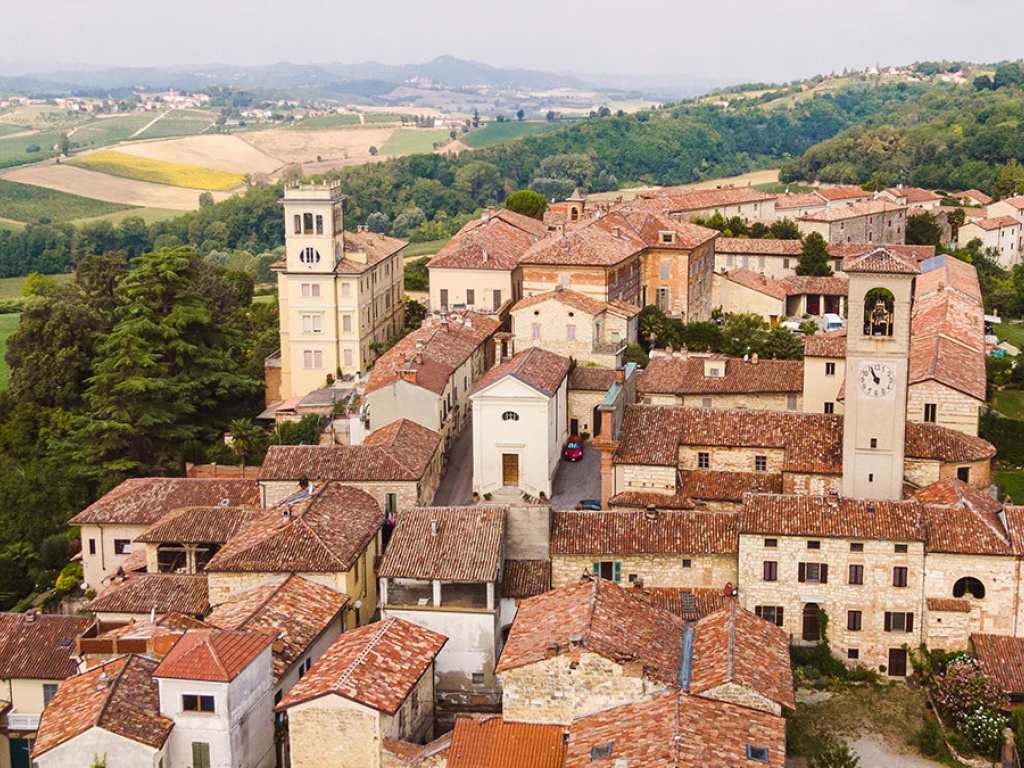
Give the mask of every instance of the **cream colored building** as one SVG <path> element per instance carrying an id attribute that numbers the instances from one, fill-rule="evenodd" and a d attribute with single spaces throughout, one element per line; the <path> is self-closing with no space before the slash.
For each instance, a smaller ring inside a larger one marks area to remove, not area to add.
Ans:
<path id="1" fill-rule="evenodd" d="M 969 220 L 958 230 L 957 245 L 963 247 L 974 239 L 981 239 L 983 251 L 994 253 L 994 259 L 998 265 L 1005 269 L 1010 269 L 1020 262 L 1024 225 L 1016 216 L 1008 215 L 990 216 L 986 218 Z"/>
<path id="2" fill-rule="evenodd" d="M 385 342 L 399 333 L 404 325 L 403 270 L 401 255 L 405 242 L 363 230 L 347 234 L 343 227 L 343 196 L 338 183 L 305 185 L 296 183 L 286 188 L 284 199 L 286 243 L 286 261 L 275 266 L 278 276 L 281 346 L 280 394 L 283 399 L 300 396 L 323 386 L 327 375 L 352 374 L 366 371 L 377 357 L 372 344 Z"/>
<path id="3" fill-rule="evenodd" d="M 907 208 L 883 199 L 874 199 L 869 201 L 849 204 L 832 203 L 824 209 L 798 217 L 797 224 L 804 235 L 817 231 L 829 243 L 903 244 L 905 240 Z"/>
<path id="4" fill-rule="evenodd" d="M 803 412 L 808 413 L 842 414 L 844 404 L 841 398 L 846 372 L 846 329 L 816 334 L 804 339 L 803 382 Z"/>
<path id="5" fill-rule="evenodd" d="M 788 292 L 786 284 L 750 270 L 740 268 L 724 272 L 716 272 L 712 277 L 712 305 L 727 314 L 751 312 L 761 316 L 772 325 L 786 317 L 787 299 Z"/>

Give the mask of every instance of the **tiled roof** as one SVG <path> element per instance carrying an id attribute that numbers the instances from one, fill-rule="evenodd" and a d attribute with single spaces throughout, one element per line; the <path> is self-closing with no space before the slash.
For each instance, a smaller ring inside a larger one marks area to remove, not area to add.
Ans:
<path id="1" fill-rule="evenodd" d="M 378 233 L 364 232 L 349 232 L 345 231 L 344 238 L 343 257 L 335 267 L 335 272 L 339 274 L 362 274 L 408 245 L 407 242 Z M 365 257 L 365 263 L 348 256 L 353 253 L 362 253 Z"/>
<path id="2" fill-rule="evenodd" d="M 976 655 L 985 665 L 985 672 L 991 675 L 1007 694 L 1016 695 L 1024 694 L 1024 638 L 1014 637 L 1003 635 L 972 633 L 970 639 Z"/>
<path id="3" fill-rule="evenodd" d="M 634 317 L 641 311 L 640 307 L 624 302 L 616 300 L 609 302 L 600 301 L 581 293 L 568 289 L 557 288 L 550 291 L 523 298 L 512 309 L 513 313 L 550 301 L 555 301 L 587 314 L 592 317 L 608 312 L 628 318 Z"/>
<path id="4" fill-rule="evenodd" d="M 663 609 L 688 621 L 695 621 L 736 602 L 738 597 L 724 595 L 721 588 L 690 588 L 637 586 L 635 582 L 630 593 L 647 604 Z"/>
<path id="5" fill-rule="evenodd" d="M 569 359 L 537 347 L 533 347 L 518 353 L 508 361 L 492 367 L 478 382 L 473 391 L 478 392 L 507 375 L 511 376 L 531 386 L 549 396 L 553 396 L 569 372 L 570 366 Z"/>
<path id="6" fill-rule="evenodd" d="M 95 727 L 158 750 L 164 744 L 174 725 L 173 721 L 160 715 L 158 687 L 152 676 L 158 662 L 140 656 L 129 655 L 96 667 L 65 681 L 44 711 L 33 747 L 32 757 L 36 758 Z"/>
<path id="7" fill-rule="evenodd" d="M 220 505 L 225 498 L 230 506 L 260 507 L 260 495 L 258 483 L 252 480 L 232 480 L 177 478 L 135 478 L 123 482 L 69 521 L 69 525 L 102 524 L 152 525 L 173 510 L 185 507 Z"/>
<path id="8" fill-rule="evenodd" d="M 263 633 L 281 639 L 283 646 L 279 653 L 275 647 L 273 659 L 275 677 L 279 680 L 335 619 L 349 600 L 347 595 L 329 587 L 293 574 L 233 595 L 213 610 L 206 619 L 209 624 L 222 629 Z"/>
<path id="9" fill-rule="evenodd" d="M 927 598 L 926 601 L 927 610 L 938 612 L 953 612 L 970 613 L 970 601 L 965 599 L 945 598 Z"/>
<path id="10" fill-rule="evenodd" d="M 911 353 L 909 359 L 909 376 L 908 380 L 910 385 L 927 381 L 935 381 L 958 390 L 979 401 L 979 405 L 985 401 L 986 383 L 985 355 L 983 350 L 972 350 L 949 339 L 937 336 L 914 339 L 911 344 Z"/>
<path id="11" fill-rule="evenodd" d="M 909 203 L 918 203 L 942 200 L 942 196 L 937 194 L 933 191 L 921 188 L 911 187 L 895 187 L 885 191 L 894 197 L 902 197 Z"/>
<path id="12" fill-rule="evenodd" d="M 572 723 L 565 768 L 611 768 L 619 759 L 629 766 L 643 767 L 668 766 L 675 768 L 733 768 L 753 765 L 783 768 L 786 754 L 785 720 L 771 713 L 672 691 L 650 695 L 633 702 L 604 710 L 577 719 Z M 767 748 L 768 763 L 747 758 L 748 744 Z M 610 743 L 612 747 L 610 758 L 594 760 L 592 748 Z"/>
<path id="13" fill-rule="evenodd" d="M 775 203 L 775 208 L 777 212 L 782 212 L 795 209 L 824 207 L 827 203 L 826 198 L 814 192 L 809 193 L 791 193 L 779 195 Z"/>
<path id="14" fill-rule="evenodd" d="M 503 580 L 501 592 L 503 597 L 516 599 L 533 597 L 546 592 L 551 588 L 551 565 L 550 560 L 505 560 L 503 572 Z"/>
<path id="15" fill-rule="evenodd" d="M 802 240 L 783 240 L 767 238 L 746 238 L 720 237 L 716 240 L 715 247 L 716 254 L 775 255 L 793 257 L 799 256 L 802 246 Z M 778 209 L 778 200 L 775 205 Z"/>
<path id="16" fill-rule="evenodd" d="M 449 753 L 448 768 L 563 768 L 567 744 L 566 739 L 568 727 L 560 725 L 529 723 L 506 722 L 499 716 L 484 717 L 461 717 L 456 720 Z"/>
<path id="17" fill-rule="evenodd" d="M 1024 507 L 1007 503 L 1004 508 L 1004 512 L 1006 519 L 1008 532 L 1015 554 L 1020 555 L 1024 554 Z"/>
<path id="18" fill-rule="evenodd" d="M 516 268 L 522 255 L 536 242 L 548 236 L 547 227 L 543 222 L 506 210 L 470 221 L 429 261 L 428 268 L 512 271 Z"/>
<path id="19" fill-rule="evenodd" d="M 788 284 L 787 295 L 794 295 L 813 294 L 831 296 L 846 296 L 848 292 L 848 279 L 842 276 L 790 276 L 784 280 Z"/>
<path id="20" fill-rule="evenodd" d="M 160 613 L 174 611 L 193 616 L 203 616 L 209 609 L 207 579 L 205 574 L 143 574 L 130 575 L 123 581 L 114 580 L 110 586 L 85 605 L 86 610 L 101 613 L 123 613 L 144 614 L 153 611 Z"/>
<path id="21" fill-rule="evenodd" d="M 176 611 L 172 611 L 155 615 L 153 619 L 133 620 L 126 624 L 101 633 L 98 637 L 103 639 L 120 638 L 142 639 L 182 633 L 192 629 L 209 629 L 213 627 L 206 622 Z"/>
<path id="22" fill-rule="evenodd" d="M 1020 222 L 1012 216 L 1001 216 L 997 217 L 990 217 L 973 220 L 965 223 L 963 227 L 972 226 L 976 226 L 986 231 L 991 231 L 1006 227 L 1011 227 L 1020 226 Z"/>
<path id="23" fill-rule="evenodd" d="M 923 424 L 912 422 L 906 422 L 906 457 L 913 459 L 935 460 L 948 463 L 980 461 L 994 457 L 996 450 L 992 444 L 982 438 L 971 436 L 961 432 L 933 424 Z"/>
<path id="24" fill-rule="evenodd" d="M 768 495 L 751 494 L 745 497 L 743 507 L 739 514 L 739 533 L 744 534 L 871 539 L 889 539 L 924 542 L 926 536 L 922 505 L 916 501 L 895 502 L 891 501 L 863 500 L 826 496 Z"/>
<path id="25" fill-rule="evenodd" d="M 628 203 L 618 207 L 617 211 L 649 247 L 661 249 L 692 250 L 719 236 L 717 231 L 691 223 L 657 212 L 645 210 L 632 210 Z M 664 243 L 662 232 L 670 232 L 674 234 L 673 243 Z"/>
<path id="26" fill-rule="evenodd" d="M 403 419 L 376 430 L 366 437 L 363 445 L 301 446 L 271 446 L 260 470 L 259 481 L 296 480 L 353 482 L 368 481 L 420 481 L 441 442 L 441 435 L 413 422 Z"/>
<path id="27" fill-rule="evenodd" d="M 569 377 L 569 390 L 599 391 L 606 392 L 615 383 L 616 373 L 614 369 L 583 365 L 577 365 L 571 371 Z"/>
<path id="28" fill-rule="evenodd" d="M 781 628 L 733 604 L 701 619 L 695 626 L 689 692 L 698 695 L 720 686 L 732 683 L 756 692 L 771 701 L 789 709 L 796 709 L 790 662 L 788 634 Z"/>
<path id="29" fill-rule="evenodd" d="M 312 668 L 288 693 L 277 708 L 282 709 L 328 694 L 335 694 L 392 715 L 398 710 L 447 641 L 445 636 L 397 618 L 389 618 L 343 633 L 315 663 Z"/>
<path id="30" fill-rule="evenodd" d="M 992 198 L 986 194 L 974 188 L 958 193 L 957 197 L 961 198 L 965 198 L 969 197 L 975 200 L 982 205 L 986 205 L 992 202 Z"/>
<path id="31" fill-rule="evenodd" d="M 617 663 L 639 662 L 648 676 L 664 684 L 677 686 L 682 655 L 683 621 L 678 617 L 644 603 L 613 582 L 594 577 L 526 600 L 520 604 L 496 672 L 501 673 L 543 660 L 548 657 L 548 647 L 556 642 L 560 652 L 573 652 L 570 636 L 579 636 L 579 650 L 597 654 Z"/>
<path id="32" fill-rule="evenodd" d="M 784 300 L 788 294 L 788 285 L 783 281 L 772 279 L 763 274 L 744 268 L 732 268 L 715 274 L 720 277 L 747 288 L 779 300 Z"/>
<path id="33" fill-rule="evenodd" d="M 266 649 L 272 644 L 274 636 L 259 632 L 242 632 L 219 630 L 190 630 L 185 633 L 163 659 L 152 675 L 158 678 L 197 680 L 215 682 L 231 682 Z"/>
<path id="34" fill-rule="evenodd" d="M 536 243 L 519 259 L 522 265 L 546 265 L 611 267 L 635 256 L 646 248 L 646 244 L 620 216 L 610 214 L 578 228 L 566 231 L 560 236 L 549 237 Z"/>
<path id="35" fill-rule="evenodd" d="M 884 248 L 901 259 L 914 263 L 920 263 L 935 256 L 935 246 L 923 245 L 886 244 Z M 879 247 L 872 243 L 847 243 L 828 243 L 830 257 L 845 260 L 849 259 L 853 260 Z"/>
<path id="36" fill-rule="evenodd" d="M 666 187 L 644 196 L 658 204 L 664 211 L 674 213 L 701 210 L 734 205 L 773 200 L 775 196 L 764 193 L 751 187 L 730 187 L 718 189 L 707 189 L 693 190 L 674 187 Z"/>
<path id="37" fill-rule="evenodd" d="M 928 529 L 927 552 L 934 552 L 985 555 L 1012 555 L 1013 551 L 1007 530 L 1003 526 L 998 514 L 1003 506 L 997 501 L 955 478 L 948 478 L 914 492 L 913 498 L 925 505 L 925 512 Z"/>
<path id="38" fill-rule="evenodd" d="M 468 507 L 434 507 L 406 509 L 401 512 L 379 569 L 380 578 L 436 579 L 465 582 L 492 582 L 498 580 L 505 526 L 505 507 L 472 506 Z"/>
<path id="39" fill-rule="evenodd" d="M 949 255 L 942 254 L 922 262 L 922 274 L 915 280 L 915 301 L 919 302 L 935 292 L 951 289 L 960 295 L 980 305 L 983 301 L 977 271 L 973 265 Z"/>
<path id="40" fill-rule="evenodd" d="M 448 757 L 453 733 L 450 731 L 426 744 L 418 744 L 385 738 L 380 741 L 383 751 L 389 754 L 391 760 L 384 759 L 383 764 L 394 768 L 394 760 L 399 765 L 416 766 L 420 764 L 434 768 L 439 765 L 444 765 Z"/>
<path id="41" fill-rule="evenodd" d="M 849 205 L 833 205 L 820 210 L 808 213 L 799 217 L 799 221 L 826 222 L 844 221 L 855 218 L 884 214 L 890 212 L 905 211 L 906 207 L 895 204 L 887 200 L 876 199 Z"/>
<path id="42" fill-rule="evenodd" d="M 191 507 L 173 511 L 135 538 L 135 542 L 148 543 L 176 542 L 183 543 L 224 543 L 240 528 L 250 523 L 262 514 L 262 510 L 246 508 L 220 506 L 216 507 Z"/>
<path id="43" fill-rule="evenodd" d="M 843 263 L 843 271 L 848 273 L 855 272 L 901 274 L 920 274 L 920 266 L 915 262 L 909 261 L 894 251 L 885 247 L 877 247 L 865 253 L 845 257 Z"/>
<path id="44" fill-rule="evenodd" d="M 859 187 L 847 185 L 828 188 L 817 188 L 814 193 L 823 199 L 830 201 L 857 199 L 870 199 L 874 194 Z"/>
<path id="45" fill-rule="evenodd" d="M 846 358 L 846 329 L 814 334 L 804 338 L 804 357 Z"/>
<path id="46" fill-rule="evenodd" d="M 262 518 L 240 531 L 211 559 L 206 571 L 252 572 L 345 572 L 350 570 L 376 536 L 383 523 L 384 515 L 376 501 L 366 493 L 355 488 L 331 482 L 315 488 L 312 493 L 304 492 L 267 510 Z"/>
<path id="47" fill-rule="evenodd" d="M 584 511 L 553 511 L 550 538 L 551 555 L 644 554 L 676 555 L 681 554 L 736 554 L 738 550 L 737 522 L 734 514 L 710 512 L 663 510 L 653 512 L 620 510 L 604 512 Z"/>
<path id="48" fill-rule="evenodd" d="M 705 371 L 706 358 L 692 357 L 685 359 L 673 357 L 656 357 L 651 360 L 640 376 L 637 386 L 640 393 L 674 394 L 679 396 L 713 394 L 803 393 L 803 362 L 798 360 L 743 360 L 739 358 L 727 358 L 720 361 L 720 369 L 724 367 L 724 376 L 706 376 Z"/>
<path id="49" fill-rule="evenodd" d="M 40 679 L 61 680 L 77 672 L 77 665 L 70 659 L 75 650 L 75 639 L 84 633 L 96 623 L 92 617 L 38 614 L 30 621 L 26 614 L 0 613 L 0 680 L 21 679 Z"/>
<path id="50" fill-rule="evenodd" d="M 699 470 L 680 470 L 678 474 L 677 493 L 684 495 L 696 500 L 740 502 L 744 493 L 782 493 L 782 477 L 777 473 Z"/>
<path id="51" fill-rule="evenodd" d="M 652 491 L 623 491 L 609 498 L 608 506 L 612 508 L 645 509 L 652 506 L 658 509 L 683 510 L 695 509 L 697 505 L 692 498 L 682 493 L 665 494 Z"/>

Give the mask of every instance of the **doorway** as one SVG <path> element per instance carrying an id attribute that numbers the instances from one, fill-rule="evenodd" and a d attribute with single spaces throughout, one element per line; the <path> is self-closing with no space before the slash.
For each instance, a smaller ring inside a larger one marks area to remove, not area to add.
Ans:
<path id="1" fill-rule="evenodd" d="M 809 642 L 820 642 L 819 614 L 819 607 L 817 603 L 808 603 L 804 605 L 802 620 L 802 640 Z"/>
<path id="2" fill-rule="evenodd" d="M 889 648 L 888 676 L 893 677 L 906 677 L 907 673 L 907 651 L 903 648 Z"/>
<path id="3" fill-rule="evenodd" d="M 502 482 L 503 486 L 512 486 L 517 487 L 519 484 L 519 458 L 518 454 L 502 454 Z"/>

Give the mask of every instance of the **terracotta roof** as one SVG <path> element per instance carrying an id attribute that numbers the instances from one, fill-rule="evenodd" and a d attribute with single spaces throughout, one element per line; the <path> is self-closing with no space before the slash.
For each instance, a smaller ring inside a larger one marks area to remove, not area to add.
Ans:
<path id="1" fill-rule="evenodd" d="M 875 199 L 848 205 L 833 205 L 820 210 L 804 214 L 799 217 L 799 221 L 822 222 L 826 223 L 882 214 L 890 212 L 905 211 L 906 207 L 881 199 Z"/>
<path id="2" fill-rule="evenodd" d="M 846 329 L 819 333 L 804 338 L 804 357 L 822 357 L 844 359 L 846 355 Z"/>
<path id="3" fill-rule="evenodd" d="M 581 227 L 566 231 L 560 236 L 549 237 L 536 243 L 519 259 L 522 265 L 549 265 L 611 267 L 636 256 L 646 248 L 646 244 L 633 230 L 625 220 L 613 213 L 594 220 Z"/>
<path id="4" fill-rule="evenodd" d="M 555 301 L 594 317 L 607 312 L 628 318 L 632 318 L 640 313 L 641 308 L 623 301 L 615 300 L 608 302 L 600 301 L 581 293 L 568 289 L 557 288 L 550 291 L 523 298 L 512 309 L 513 313 L 550 301 Z"/>
<path id="5" fill-rule="evenodd" d="M 503 210 L 468 222 L 428 263 L 428 268 L 489 270 L 510 271 L 516 268 L 522 255 L 536 242 L 548 236 L 547 226 L 542 222 L 507 210 Z"/>
<path id="6" fill-rule="evenodd" d="M 848 296 L 848 279 L 843 276 L 790 276 L 784 280 L 788 284 L 787 295 L 794 295 L 813 294 L 831 296 Z"/>
<path id="7" fill-rule="evenodd" d="M 695 626 L 689 692 L 698 695 L 723 685 L 734 684 L 750 690 L 783 707 L 796 709 L 789 650 L 789 636 L 783 629 L 734 604 L 702 618 Z"/>
<path id="8" fill-rule="evenodd" d="M 158 687 L 152 676 L 158 662 L 130 654 L 64 681 L 44 711 L 33 747 L 32 757 L 36 758 L 95 727 L 158 750 L 166 741 L 174 725 L 173 721 L 160 715 Z"/>
<path id="9" fill-rule="evenodd" d="M 569 377 L 569 390 L 575 390 L 596 391 L 607 392 L 616 381 L 616 373 L 614 369 L 583 365 L 577 365 L 571 371 Z"/>
<path id="10" fill-rule="evenodd" d="M 802 240 L 783 240 L 767 238 L 746 238 L 720 237 L 716 240 L 715 247 L 716 254 L 771 255 L 798 257 L 802 247 Z"/>
<path id="11" fill-rule="evenodd" d="M 921 188 L 913 187 L 896 187 L 885 190 L 894 197 L 902 197 L 909 203 L 919 203 L 942 200 L 942 196 L 937 194 L 933 191 Z"/>
<path id="12" fill-rule="evenodd" d="M 433 768 L 447 760 L 453 733 L 450 731 L 424 745 L 384 738 L 381 742 L 383 750 L 388 753 L 402 765 L 416 766 L 422 764 Z M 388 765 L 389 763 L 386 759 L 383 764 Z"/>
<path id="13" fill-rule="evenodd" d="M 953 612 L 970 613 L 970 601 L 965 599 L 945 598 L 926 598 L 927 611 L 944 612 Z"/>
<path id="14" fill-rule="evenodd" d="M 923 245 L 886 244 L 884 248 L 899 258 L 914 263 L 920 263 L 935 256 L 935 246 Z M 878 246 L 872 243 L 842 243 L 828 243 L 830 257 L 846 260 L 850 258 L 854 260 L 858 257 L 875 250 Z"/>
<path id="15" fill-rule="evenodd" d="M 716 275 L 739 285 L 779 300 L 784 300 L 788 294 L 788 285 L 783 281 L 772 279 L 763 274 L 742 268 L 734 268 L 720 271 Z"/>
<path id="16" fill-rule="evenodd" d="M 207 579 L 205 574 L 143 574 L 130 575 L 123 581 L 114 580 L 108 588 L 84 606 L 86 610 L 101 613 L 116 613 L 147 614 L 154 610 L 158 613 L 173 611 L 194 616 L 204 615 L 209 609 Z"/>
<path id="17" fill-rule="evenodd" d="M 0 613 L 0 680 L 21 679 L 39 679 L 60 680 L 75 674 L 77 666 L 70 658 L 75 651 L 75 639 L 95 625 L 96 621 L 91 617 L 48 614 L 38 614 L 30 621 L 26 614 Z"/>
<path id="18" fill-rule="evenodd" d="M 692 498 L 680 493 L 665 494 L 652 491 L 648 492 L 642 491 L 625 491 L 614 495 L 608 499 L 608 508 L 629 509 L 639 510 L 653 506 L 658 509 L 683 510 L 695 509 L 698 505 Z"/>
<path id="19" fill-rule="evenodd" d="M 981 204 L 986 205 L 992 202 L 992 198 L 988 195 L 976 189 L 973 188 L 957 194 L 960 199 L 969 197 L 975 200 Z"/>
<path id="20" fill-rule="evenodd" d="M 191 629 L 209 629 L 214 628 L 206 622 L 176 611 L 172 611 L 156 615 L 151 621 L 148 617 L 142 620 L 131 620 L 126 624 L 103 632 L 97 637 L 102 639 L 121 638 L 142 639 L 182 633 Z"/>
<path id="21" fill-rule="evenodd" d="M 403 418 L 367 435 L 362 445 L 302 446 L 270 446 L 259 475 L 259 481 L 296 480 L 353 482 L 370 481 L 421 481 L 442 439 L 440 434 Z"/>
<path id="22" fill-rule="evenodd" d="M 343 257 L 337 264 L 334 271 L 339 274 L 362 274 L 407 246 L 408 242 L 380 234 L 367 231 L 355 232 L 345 231 L 344 236 Z M 349 257 L 354 253 L 360 253 L 365 258 L 365 262 Z"/>
<path id="23" fill-rule="evenodd" d="M 569 372 L 570 366 L 569 359 L 537 347 L 533 347 L 518 353 L 508 361 L 492 367 L 478 382 L 472 392 L 477 393 L 507 375 L 511 376 L 531 386 L 549 396 L 554 395 Z"/>
<path id="24" fill-rule="evenodd" d="M 266 649 L 272 644 L 274 637 L 265 633 L 216 630 L 191 630 L 186 632 L 163 659 L 152 675 L 159 678 L 228 682 L 233 680 Z"/>
<path id="25" fill-rule="evenodd" d="M 266 511 L 261 519 L 238 532 L 209 562 L 206 571 L 301 572 L 344 572 L 349 571 L 374 539 L 383 524 L 384 515 L 376 501 L 366 493 L 355 488 L 331 482 L 317 487 L 310 494 L 308 489 Z"/>
<path id="26" fill-rule="evenodd" d="M 529 723 L 506 722 L 499 716 L 484 717 L 459 717 L 455 722 L 448 762 L 448 768 L 563 768 L 567 744 L 568 727 L 560 725 Z"/>
<path id="27" fill-rule="evenodd" d="M 572 725 L 565 766 L 569 768 L 611 768 L 618 759 L 630 766 L 671 766 L 675 768 L 734 768 L 747 765 L 765 765 L 771 768 L 784 768 L 786 755 L 785 720 L 773 714 L 728 703 L 670 691 L 650 695 L 631 703 L 607 709 L 576 719 Z M 748 745 L 764 747 L 768 755 L 768 763 L 747 759 Z M 610 758 L 594 760 L 592 753 L 594 746 L 612 744 Z"/>
<path id="28" fill-rule="evenodd" d="M 750 187 L 732 187 L 717 189 L 705 189 L 695 190 L 676 187 L 666 187 L 647 194 L 644 197 L 653 201 L 665 211 L 673 213 L 693 211 L 757 202 L 765 202 L 775 199 L 775 195 L 770 195 Z"/>
<path id="29" fill-rule="evenodd" d="M 682 655 L 683 621 L 678 617 L 644 603 L 613 582 L 593 578 L 525 600 L 520 605 L 496 670 L 501 673 L 543 660 L 548 657 L 548 646 L 557 642 L 561 653 L 572 651 L 570 636 L 579 636 L 579 650 L 597 654 L 617 663 L 639 662 L 648 676 L 664 684 L 677 686 Z"/>
<path id="30" fill-rule="evenodd" d="M 923 424 L 912 422 L 906 422 L 906 458 L 933 460 L 949 463 L 979 461 L 993 458 L 997 450 L 992 444 L 981 438 L 968 435 L 958 431 L 932 424 Z"/>
<path id="31" fill-rule="evenodd" d="M 936 292 L 951 289 L 960 295 L 980 305 L 983 301 L 976 269 L 973 265 L 945 254 L 940 255 L 922 262 L 922 274 L 915 280 L 915 301 L 919 302 Z"/>
<path id="32" fill-rule="evenodd" d="M 627 203 L 616 209 L 646 244 L 649 248 L 684 250 L 692 250 L 718 237 L 718 231 L 677 219 L 668 215 L 648 210 L 633 210 Z M 662 234 L 670 231 L 674 236 L 672 242 L 665 243 Z"/>
<path id="33" fill-rule="evenodd" d="M 236 507 L 220 506 L 216 507 L 191 507 L 173 511 L 135 538 L 135 542 L 148 543 L 174 542 L 187 543 L 224 543 L 240 528 L 250 523 L 262 514 L 262 510 Z"/>
<path id="34" fill-rule="evenodd" d="M 847 185 L 828 188 L 817 188 L 814 193 L 822 199 L 830 201 L 857 199 L 863 198 L 868 199 L 872 198 L 873 193 L 856 186 Z"/>
<path id="35" fill-rule="evenodd" d="M 222 629 L 263 633 L 281 639 L 283 646 L 279 652 L 275 647 L 273 658 L 275 678 L 280 679 L 338 616 L 349 599 L 347 595 L 329 587 L 293 574 L 233 595 L 213 610 L 206 619 L 209 624 Z"/>
<path id="36" fill-rule="evenodd" d="M 137 478 L 126 480 L 70 520 L 69 525 L 96 524 L 110 524 L 151 525 L 173 510 L 185 507 L 220 505 L 225 498 L 230 506 L 260 507 L 259 484 L 253 480 L 232 480 L 177 478 Z"/>
<path id="37" fill-rule="evenodd" d="M 986 672 L 993 677 L 1007 694 L 1018 696 L 1024 693 L 1024 638 L 1014 637 L 1004 635 L 972 633 L 970 638 L 975 654 L 984 664 Z"/>
<path id="38" fill-rule="evenodd" d="M 989 217 L 977 219 L 965 223 L 961 229 L 971 226 L 976 226 L 985 231 L 991 231 L 1006 227 L 1018 227 L 1022 224 L 1018 220 L 1011 216 L 1001 216 L 997 217 Z"/>
<path id="39" fill-rule="evenodd" d="M 379 569 L 380 578 L 401 578 L 472 582 L 497 582 L 500 567 L 505 527 L 505 507 L 473 507 L 431 507 L 406 509 L 401 512 Z"/>
<path id="40" fill-rule="evenodd" d="M 653 512 L 620 510 L 605 512 L 583 511 L 553 511 L 550 538 L 551 555 L 643 554 L 648 555 L 709 554 L 737 554 L 738 540 L 735 514 L 727 513 L 663 510 Z"/>
<path id="41" fill-rule="evenodd" d="M 925 505 L 925 512 L 928 529 L 927 552 L 934 552 L 985 555 L 1010 555 L 1014 554 L 1008 534 L 999 517 L 1003 505 L 958 479 L 951 478 L 939 481 L 915 492 L 913 498 Z"/>
<path id="42" fill-rule="evenodd" d="M 1024 555 L 1024 507 L 1010 504 L 1006 504 L 1004 508 L 1004 513 L 1006 518 L 1009 535 L 1015 554 L 1020 555 Z"/>
<path id="43" fill-rule="evenodd" d="M 718 361 L 720 370 L 724 368 L 724 376 L 708 376 L 705 372 L 707 359 L 702 357 L 691 357 L 684 359 L 673 357 L 657 357 L 652 359 L 640 375 L 637 386 L 639 393 L 673 394 L 679 396 L 717 394 L 803 393 L 803 362 L 798 360 L 743 360 L 739 358 L 728 358 Z"/>
<path id="44" fill-rule="evenodd" d="M 920 266 L 915 262 L 909 261 L 892 250 L 885 247 L 876 247 L 871 250 L 856 256 L 851 255 L 844 258 L 842 270 L 848 273 L 852 272 L 906 274 L 920 274 Z"/>
<path id="45" fill-rule="evenodd" d="M 827 203 L 827 199 L 823 196 L 814 192 L 809 193 L 790 193 L 779 195 L 775 203 L 775 208 L 777 212 L 785 211 L 804 208 L 817 208 L 824 207 Z M 861 191 L 865 196 L 869 194 Z"/>
<path id="46" fill-rule="evenodd" d="M 739 514 L 739 534 L 771 534 L 787 536 L 925 541 L 926 532 L 922 506 L 918 501 L 904 501 L 900 502 L 843 498 L 830 496 L 763 495 L 751 494 L 745 497 L 743 507 Z"/>
<path id="47" fill-rule="evenodd" d="M 777 473 L 724 471 L 697 469 L 678 471 L 677 493 L 697 500 L 741 502 L 745 493 L 782 493 L 782 477 Z"/>
<path id="48" fill-rule="evenodd" d="M 397 618 L 389 618 L 343 633 L 315 663 L 312 668 L 290 691 L 277 708 L 282 709 L 329 694 L 335 694 L 392 715 L 398 710 L 447 641 L 445 636 Z"/>
<path id="49" fill-rule="evenodd" d="M 935 381 L 953 388 L 978 400 L 979 407 L 985 400 L 986 386 L 985 354 L 983 350 L 972 350 L 949 339 L 937 336 L 912 339 L 909 361 L 909 385 L 927 381 Z"/>
<path id="50" fill-rule="evenodd" d="M 503 597 L 516 599 L 533 597 L 546 592 L 551 589 L 551 565 L 550 560 L 505 560 L 503 572 L 503 580 L 501 593 Z"/>
<path id="51" fill-rule="evenodd" d="M 638 586 L 635 582 L 629 593 L 648 604 L 663 609 L 688 621 L 695 621 L 736 602 L 737 596 L 725 596 L 720 588 L 691 588 Z"/>

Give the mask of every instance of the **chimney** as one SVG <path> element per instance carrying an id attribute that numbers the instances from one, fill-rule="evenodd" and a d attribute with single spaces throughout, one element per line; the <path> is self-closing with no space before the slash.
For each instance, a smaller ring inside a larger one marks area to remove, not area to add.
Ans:
<path id="1" fill-rule="evenodd" d="M 546 658 L 552 658 L 559 653 L 560 647 L 557 642 L 552 642 L 547 644 L 546 649 Z"/>
<path id="2" fill-rule="evenodd" d="M 37 621 L 38 615 L 38 610 L 32 609 L 25 612 L 24 617 L 24 624 L 33 624 Z"/>
<path id="3" fill-rule="evenodd" d="M 482 263 L 488 263 L 489 259 L 489 255 L 487 251 L 488 250 L 483 250 L 482 253 Z"/>
<path id="4" fill-rule="evenodd" d="M 582 635 L 576 634 L 569 635 L 570 649 L 574 650 L 578 650 L 582 645 L 583 638 Z"/>
<path id="5" fill-rule="evenodd" d="M 656 505 L 652 504 L 648 504 L 644 511 L 643 516 L 645 520 L 652 522 L 658 520 L 658 511 Z"/>
<path id="6" fill-rule="evenodd" d="M 435 538 L 438 534 L 438 521 L 435 519 L 431 519 L 430 524 L 430 535 Z"/>
<path id="7" fill-rule="evenodd" d="M 625 382 L 625 368 L 617 368 L 615 372 L 615 382 L 620 385 L 623 385 Z"/>
<path id="8" fill-rule="evenodd" d="M 613 225 L 611 228 L 612 235 L 615 237 L 619 237 L 620 235 L 621 227 L 617 225 Z"/>
<path id="9" fill-rule="evenodd" d="M 757 365 L 759 361 L 759 358 L 758 353 L 754 352 L 751 356 L 750 362 L 755 365 Z"/>

